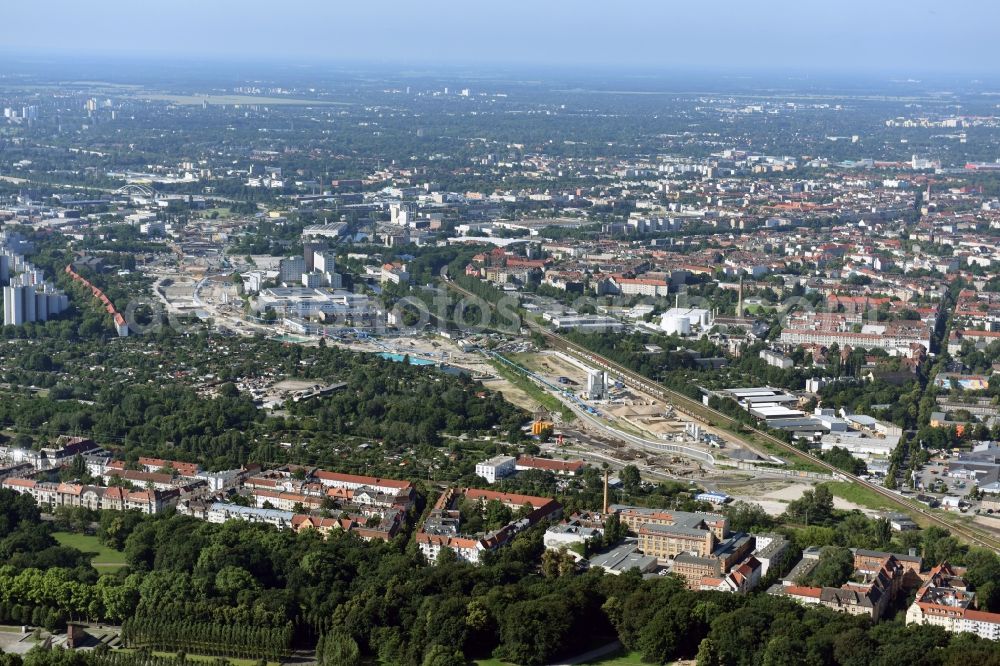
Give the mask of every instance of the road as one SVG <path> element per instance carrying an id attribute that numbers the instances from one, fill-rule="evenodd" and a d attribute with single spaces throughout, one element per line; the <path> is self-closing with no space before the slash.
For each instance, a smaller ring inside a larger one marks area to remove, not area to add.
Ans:
<path id="1" fill-rule="evenodd" d="M 757 437 L 797 458 L 805 460 L 829 473 L 838 475 L 846 481 L 865 488 L 914 515 L 948 530 L 972 544 L 988 548 L 1000 553 L 1000 539 L 986 532 L 946 519 L 921 505 L 881 486 L 848 473 L 810 454 L 805 453 L 767 432 L 740 424 L 735 419 L 686 396 L 656 383 L 646 377 L 572 342 L 526 318 L 522 321 L 528 328 L 544 337 L 550 346 L 568 353 L 596 367 L 604 370 L 627 385 L 674 404 L 675 408 L 698 422 L 705 423 L 702 414 L 709 414 L 716 424 L 727 424 L 745 429 Z M 446 277 L 444 281 L 447 287 L 469 298 L 477 297 Z"/>

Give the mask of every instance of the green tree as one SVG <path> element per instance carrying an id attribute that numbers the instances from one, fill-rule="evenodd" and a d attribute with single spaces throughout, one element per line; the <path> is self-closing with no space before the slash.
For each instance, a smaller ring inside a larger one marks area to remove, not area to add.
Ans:
<path id="1" fill-rule="evenodd" d="M 467 662 L 462 652 L 446 646 L 436 644 L 429 647 L 422 662 L 422 666 L 465 666 Z"/>
<path id="2" fill-rule="evenodd" d="M 619 478 L 624 487 L 629 490 L 633 491 L 638 488 L 641 483 L 641 477 L 638 468 L 632 464 L 624 466 L 619 473 Z"/>
<path id="3" fill-rule="evenodd" d="M 343 630 L 337 629 L 322 636 L 318 644 L 317 655 L 320 666 L 358 666 L 361 662 L 361 653 L 358 644 L 352 636 Z"/>
<path id="4" fill-rule="evenodd" d="M 810 582 L 814 585 L 821 587 L 838 587 L 847 581 L 854 569 L 854 561 L 852 552 L 847 548 L 832 546 L 827 546 L 821 551 L 818 563 L 810 577 Z"/>

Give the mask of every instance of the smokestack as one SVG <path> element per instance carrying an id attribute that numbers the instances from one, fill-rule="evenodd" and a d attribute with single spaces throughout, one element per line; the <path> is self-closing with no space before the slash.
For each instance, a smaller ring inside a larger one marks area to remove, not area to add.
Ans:
<path id="1" fill-rule="evenodd" d="M 743 276 L 741 275 L 739 280 L 738 297 L 738 303 L 736 315 L 738 317 L 742 317 L 743 303 Z"/>
<path id="2" fill-rule="evenodd" d="M 606 515 L 609 513 L 609 471 L 605 469 L 604 474 L 603 503 L 603 514 Z"/>

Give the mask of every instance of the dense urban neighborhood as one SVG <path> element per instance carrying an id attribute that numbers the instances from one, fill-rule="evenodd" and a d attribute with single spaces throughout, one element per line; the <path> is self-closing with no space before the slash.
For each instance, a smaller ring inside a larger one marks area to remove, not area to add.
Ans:
<path id="1" fill-rule="evenodd" d="M 361 665 L 571 664 L 1000 664 L 1000 109 L 991 88 L 978 81 L 865 80 L 772 86 L 764 79 L 687 83 L 654 78 L 627 92 L 596 76 L 529 78 L 264 67 L 251 78 L 232 67 L 190 76 L 158 76 L 131 65 L 97 79 L 86 64 L 25 62 L 0 70 L 0 271 L 4 318 L 0 336 L 0 663 L 9 666 Z"/>

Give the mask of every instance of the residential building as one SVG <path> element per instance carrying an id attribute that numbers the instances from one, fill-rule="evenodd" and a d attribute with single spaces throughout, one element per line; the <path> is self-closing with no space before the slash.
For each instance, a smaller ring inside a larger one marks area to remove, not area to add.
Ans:
<path id="1" fill-rule="evenodd" d="M 450 488 L 441 495 L 416 536 L 418 546 L 428 562 L 435 562 L 444 548 L 452 550 L 459 559 L 473 563 L 478 563 L 483 552 L 504 546 L 520 532 L 541 521 L 557 519 L 561 512 L 561 506 L 554 500 L 547 498 L 503 493 L 486 490 L 467 488 Z M 514 513 L 523 516 L 497 529 L 484 534 L 470 535 L 462 534 L 461 515 L 457 507 L 464 501 L 478 502 L 484 508 L 488 502 L 495 500 Z"/>
<path id="2" fill-rule="evenodd" d="M 759 356 L 762 359 L 770 366 L 782 369 L 790 369 L 794 367 L 794 363 L 793 359 L 779 352 L 767 349 L 765 349 L 760 351 Z"/>
<path id="3" fill-rule="evenodd" d="M 327 488 L 337 488 L 355 491 L 362 488 L 369 488 L 383 494 L 410 497 L 414 491 L 413 485 L 409 481 L 340 473 L 321 470 L 317 470 L 312 475 L 321 485 Z"/>
<path id="4" fill-rule="evenodd" d="M 154 490 L 133 491 L 120 487 L 102 487 L 69 483 L 48 483 L 27 479 L 9 478 L 0 483 L 0 487 L 7 488 L 21 494 L 27 494 L 33 497 L 38 504 L 53 508 L 61 506 L 77 507 L 81 506 L 95 510 L 111 510 L 116 511 L 135 510 L 148 514 L 158 514 L 177 504 L 180 492 L 176 489 L 166 491 Z"/>
<path id="5" fill-rule="evenodd" d="M 799 584 L 819 562 L 817 558 L 809 558 L 807 553 L 803 553 L 803 562 L 810 559 L 808 567 L 797 565 L 781 584 L 777 584 L 768 590 L 769 594 L 789 597 L 803 604 L 818 604 L 839 612 L 866 616 L 877 622 L 884 614 L 890 603 L 907 587 L 911 586 L 916 577 L 914 569 L 919 573 L 920 558 L 908 557 L 902 563 L 894 554 L 858 549 L 854 553 L 855 570 L 850 579 L 840 587 L 818 587 Z"/>
<path id="6" fill-rule="evenodd" d="M 266 509 L 258 507 L 249 507 L 219 502 L 211 504 L 206 517 L 207 522 L 220 524 L 232 520 L 268 524 L 281 529 L 289 528 L 294 516 L 293 512 L 276 509 Z"/>
<path id="7" fill-rule="evenodd" d="M 509 456 L 497 456 L 488 460 L 476 464 L 475 471 L 476 475 L 485 479 L 492 484 L 498 480 L 514 474 L 516 470 L 516 458 Z"/>
<path id="8" fill-rule="evenodd" d="M 908 609 L 906 615 L 906 624 L 928 624 L 940 626 L 950 632 L 968 632 L 989 640 L 1000 640 L 1000 614 L 981 611 L 975 608 L 975 593 L 961 575 L 959 569 L 944 562 L 932 570 L 926 581 L 919 589 L 914 601 Z"/>
<path id="9" fill-rule="evenodd" d="M 754 557 L 750 555 L 746 560 L 730 569 L 728 573 L 720 577 L 704 577 L 700 580 L 698 589 L 743 594 L 751 591 L 759 584 L 762 574 L 762 564 Z"/>
<path id="10" fill-rule="evenodd" d="M 789 550 L 790 546 L 790 542 L 784 537 L 779 534 L 753 534 L 755 543 L 753 555 L 761 564 L 761 576 L 766 576 L 774 564 L 782 562 Z"/>

